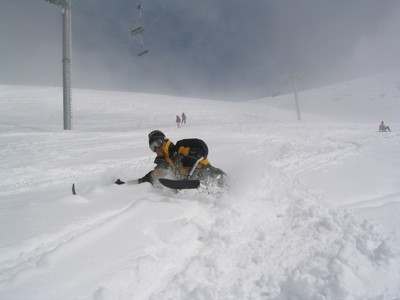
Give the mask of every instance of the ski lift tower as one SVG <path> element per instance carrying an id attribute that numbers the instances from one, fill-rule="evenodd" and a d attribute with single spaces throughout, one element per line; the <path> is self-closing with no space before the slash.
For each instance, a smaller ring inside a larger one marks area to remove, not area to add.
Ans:
<path id="1" fill-rule="evenodd" d="M 286 84 L 291 84 L 293 85 L 294 93 L 294 98 L 296 107 L 297 119 L 299 121 L 301 120 L 301 116 L 299 100 L 298 95 L 298 82 L 302 80 L 304 80 L 308 77 L 304 74 L 306 73 L 292 73 L 284 78 L 283 83 Z"/>
<path id="2" fill-rule="evenodd" d="M 63 6 L 61 12 L 63 16 L 63 53 L 62 57 L 63 69 L 63 110 L 64 130 L 72 130 L 72 113 L 71 98 L 71 0 L 45 0 L 52 4 Z"/>

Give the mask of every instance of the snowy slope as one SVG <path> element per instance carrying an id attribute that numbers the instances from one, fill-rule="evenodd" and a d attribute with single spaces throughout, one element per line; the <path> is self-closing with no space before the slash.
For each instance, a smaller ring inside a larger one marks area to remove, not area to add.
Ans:
<path id="1" fill-rule="evenodd" d="M 383 119 L 388 123 L 399 122 L 398 97 L 400 90 L 400 71 L 394 71 L 361 79 L 346 82 L 313 90 L 304 91 L 298 93 L 300 107 L 302 112 L 324 116 L 324 121 L 330 118 L 353 123 L 367 122 L 368 123 L 377 123 L 379 119 Z M 291 110 L 295 109 L 294 95 L 284 95 L 280 96 L 255 100 L 253 102 L 265 103 L 271 106 L 278 107 Z M 304 120 L 311 119 L 305 115 Z"/>
<path id="2" fill-rule="evenodd" d="M 393 73 L 349 83 L 300 93 L 304 121 L 296 122 L 292 95 L 236 103 L 155 95 L 104 91 L 73 90 L 74 131 L 62 131 L 61 88 L 0 86 L 0 299 L 329 299 L 395 299 L 400 297 L 400 254 L 399 250 L 400 170 L 399 76 Z M 173 141 L 188 137 L 203 138 L 210 147 L 210 163 L 228 172 L 232 182 L 231 192 L 219 201 L 195 191 L 174 192 L 154 189 L 149 184 L 117 186 L 111 183 L 117 178 L 128 180 L 142 176 L 153 167 L 153 155 L 147 147 L 147 132 L 161 128 Z M 175 115 L 185 111 L 189 123 L 178 130 L 174 122 Z M 382 118 L 392 127 L 392 132 L 378 133 L 377 127 Z M 338 101 L 334 89 L 348 91 L 347 96 Z M 71 196 L 71 185 L 74 181 L 79 195 Z M 369 92 L 375 95 L 366 101 L 363 95 Z M 385 84 L 385 96 L 377 94 Z"/>

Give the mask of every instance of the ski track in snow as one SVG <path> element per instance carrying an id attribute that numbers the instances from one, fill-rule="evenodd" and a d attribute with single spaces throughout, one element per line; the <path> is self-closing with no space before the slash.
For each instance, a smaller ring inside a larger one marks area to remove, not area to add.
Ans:
<path id="1" fill-rule="evenodd" d="M 28 240 L 23 244 L 16 247 L 13 244 L 10 248 L 4 247 L 0 253 L 0 267 L 3 271 L 0 278 L 0 283 L 12 279 L 19 273 L 41 265 L 45 261 L 48 256 L 64 245 L 71 242 L 78 237 L 88 233 L 92 230 L 100 226 L 102 226 L 114 218 L 116 218 L 135 206 L 137 201 L 133 201 L 126 207 L 124 207 L 115 211 L 104 212 L 103 214 L 84 222 L 72 224 L 71 226 L 64 228 L 60 231 L 55 233 L 42 236 Z M 84 198 L 78 199 L 73 200 L 85 202 Z"/>

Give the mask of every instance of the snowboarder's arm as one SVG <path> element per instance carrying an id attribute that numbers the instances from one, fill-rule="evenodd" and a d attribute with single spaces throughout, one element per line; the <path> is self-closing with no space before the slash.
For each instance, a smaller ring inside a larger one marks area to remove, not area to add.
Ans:
<path id="1" fill-rule="evenodd" d="M 141 178 L 140 178 L 137 180 L 139 184 L 146 182 L 148 182 L 152 184 L 153 182 L 152 183 L 152 178 L 151 176 L 153 172 L 154 171 L 150 171 L 150 172 L 146 174 L 146 175 Z"/>

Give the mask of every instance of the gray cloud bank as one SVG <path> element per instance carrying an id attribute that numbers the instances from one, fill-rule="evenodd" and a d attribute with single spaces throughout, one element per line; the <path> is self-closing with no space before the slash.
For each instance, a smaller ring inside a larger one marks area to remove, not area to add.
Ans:
<path id="1" fill-rule="evenodd" d="M 232 99 L 254 98 L 278 93 L 288 88 L 280 84 L 286 73 L 306 73 L 309 79 L 301 84 L 303 88 L 312 87 L 359 77 L 400 67 L 398 56 L 400 48 L 400 1 L 394 0 L 375 1 L 371 0 L 215 0 L 190 1 L 152 0 L 135 1 L 125 0 L 72 0 L 73 46 L 72 82 L 74 87 L 127 90 L 201 97 Z M 0 0 L 0 83 L 61 85 L 61 73 L 62 28 L 60 7 L 48 3 L 43 0 Z M 130 35 L 137 12 L 136 5 L 142 3 L 146 45 L 152 50 L 142 57 L 137 57 L 140 47 L 138 39 Z"/>

